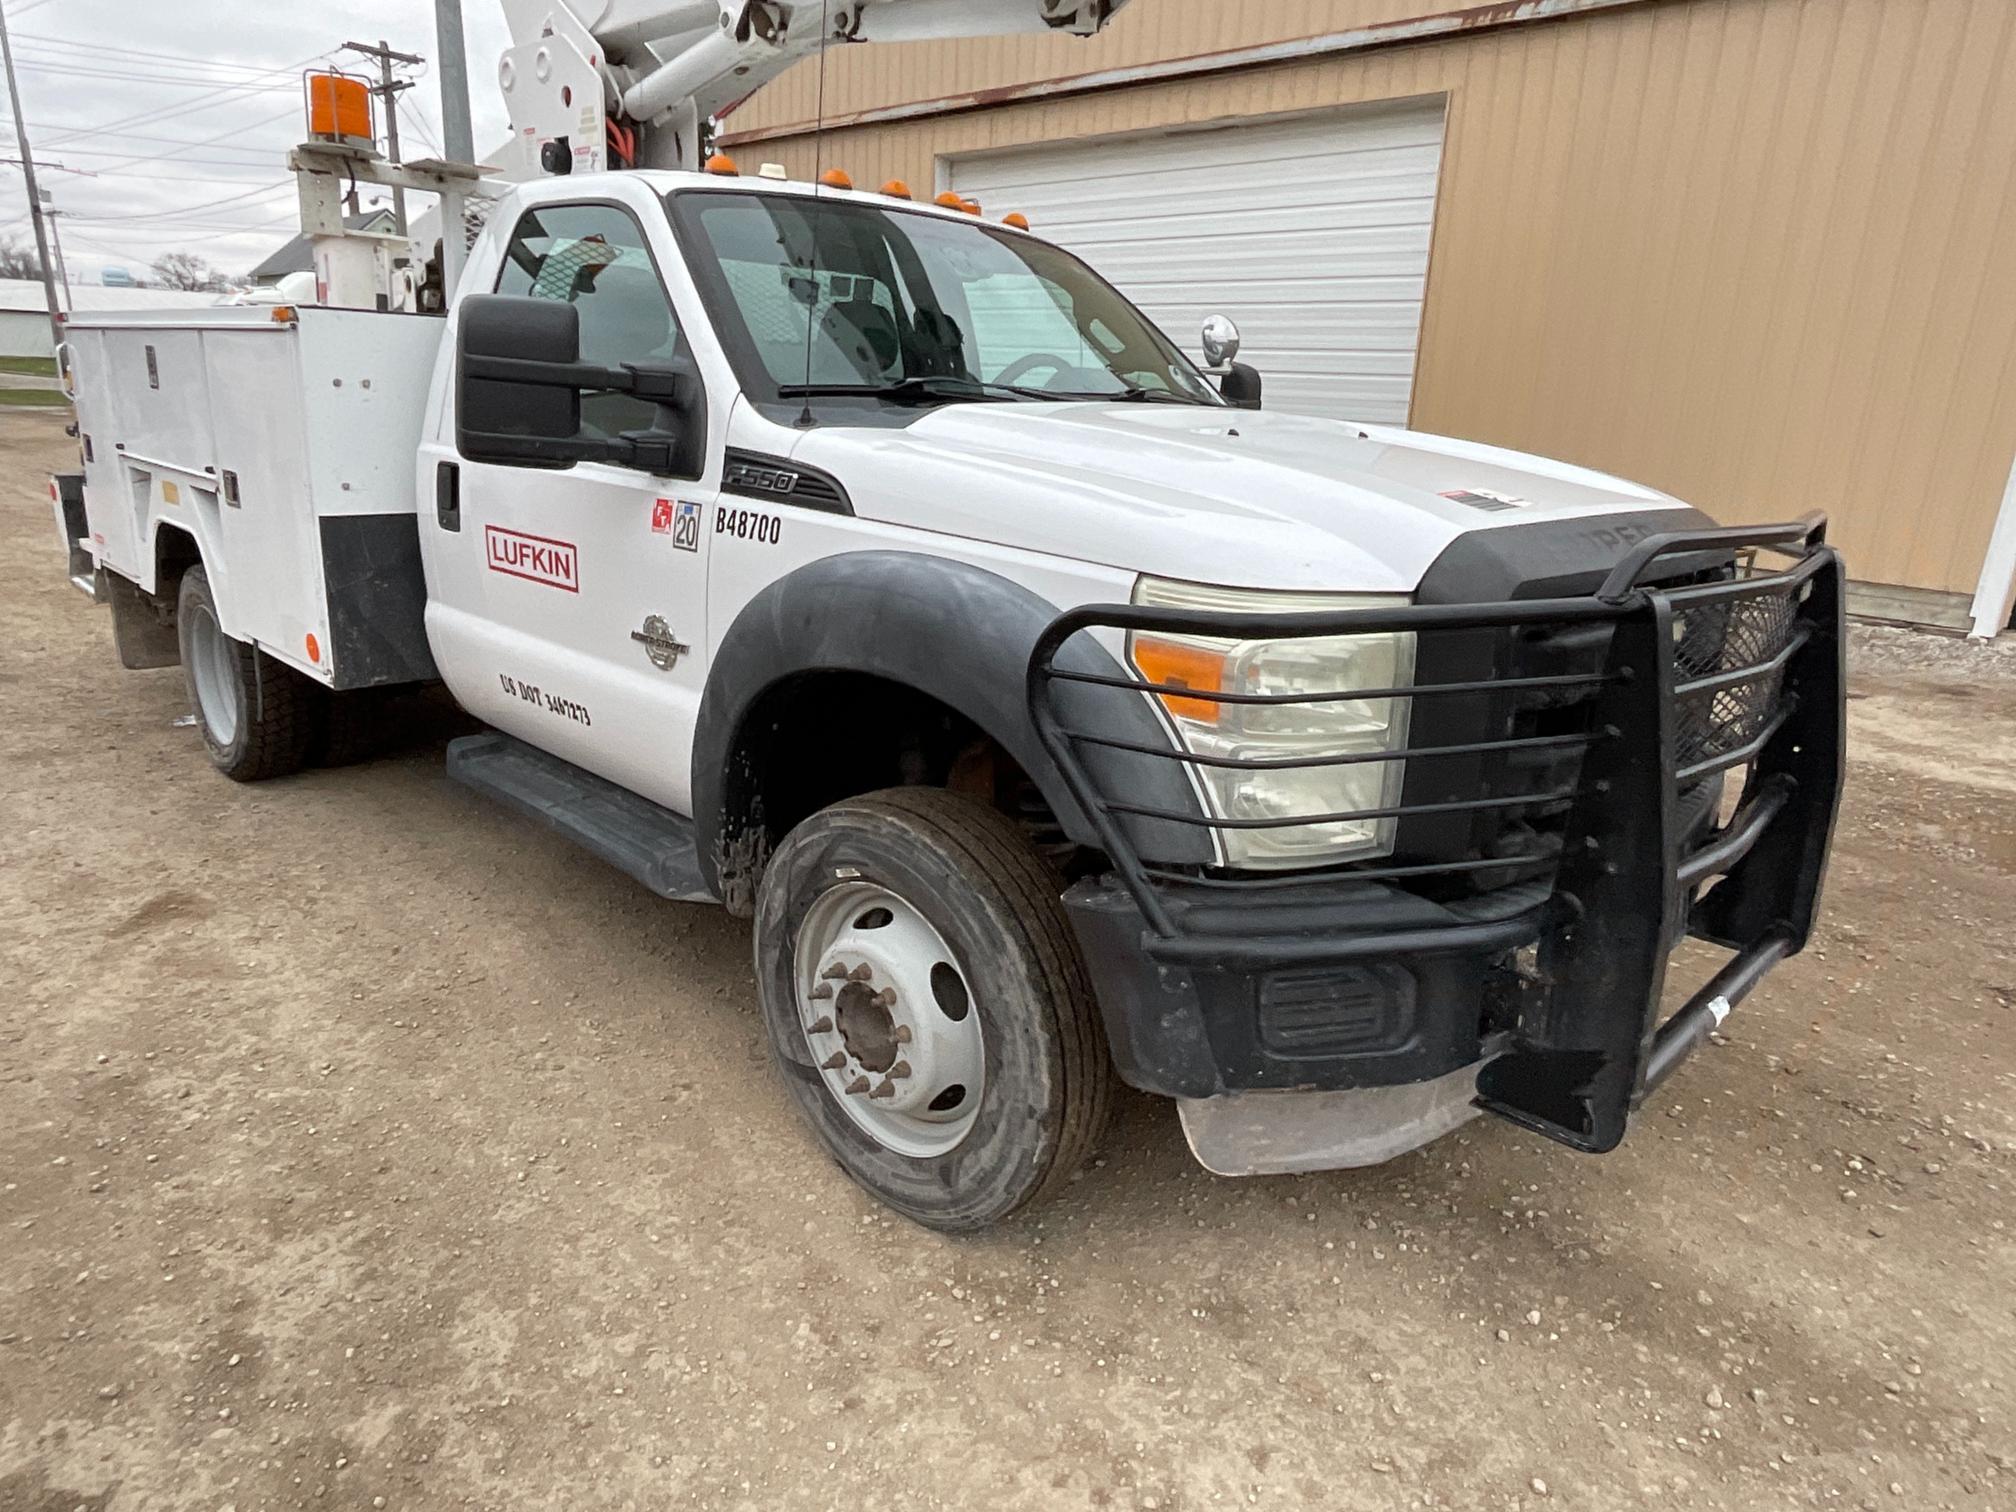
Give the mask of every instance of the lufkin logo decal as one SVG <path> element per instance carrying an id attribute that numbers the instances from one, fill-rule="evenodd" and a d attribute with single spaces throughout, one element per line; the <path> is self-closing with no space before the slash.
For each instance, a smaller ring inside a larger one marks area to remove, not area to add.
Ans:
<path id="1" fill-rule="evenodd" d="M 579 593 L 578 556 L 575 545 L 549 538 L 534 536 L 493 526 L 485 526 L 488 570 L 576 593 Z"/>

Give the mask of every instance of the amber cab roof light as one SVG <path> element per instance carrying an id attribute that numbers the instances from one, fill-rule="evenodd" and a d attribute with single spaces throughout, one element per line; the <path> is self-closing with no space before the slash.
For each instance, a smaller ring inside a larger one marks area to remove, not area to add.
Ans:
<path id="1" fill-rule="evenodd" d="M 705 165 L 705 171 L 710 174 L 720 176 L 739 176 L 739 169 L 733 158 L 723 153 L 716 153 L 709 158 Z"/>
<path id="2" fill-rule="evenodd" d="M 885 196 L 908 201 L 913 198 L 912 192 L 907 182 L 897 179 L 891 179 L 881 186 L 880 193 Z"/>
<path id="3" fill-rule="evenodd" d="M 841 190 L 851 190 L 855 187 L 850 175 L 840 168 L 829 168 L 820 175 L 819 182 L 824 187 Z"/>

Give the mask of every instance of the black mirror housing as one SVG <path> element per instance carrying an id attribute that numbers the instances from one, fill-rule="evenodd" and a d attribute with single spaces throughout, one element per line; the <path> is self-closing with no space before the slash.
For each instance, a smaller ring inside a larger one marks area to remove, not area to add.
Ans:
<path id="1" fill-rule="evenodd" d="M 560 369 L 579 365 L 579 313 L 566 301 L 494 295 L 470 295 L 458 306 L 457 365 L 457 449 L 470 461 L 564 468 L 580 458 L 571 445 L 580 438 L 581 388 L 554 375 L 554 381 L 536 382 L 490 376 L 503 364 L 536 363 Z"/>
<path id="2" fill-rule="evenodd" d="M 606 461 L 670 477 L 697 478 L 704 469 L 707 416 L 704 384 L 691 360 L 607 368 L 579 361 L 579 313 L 566 301 L 502 295 L 470 295 L 458 305 L 456 447 L 467 461 L 562 469 L 582 460 Z M 580 435 L 582 391 L 627 393 L 658 403 L 658 422 L 652 429 L 606 438 Z"/>
<path id="3" fill-rule="evenodd" d="M 1258 371 L 1247 363 L 1235 362 L 1230 363 L 1221 382 L 1221 394 L 1232 406 L 1244 409 L 1257 410 L 1262 408 L 1263 381 Z"/>

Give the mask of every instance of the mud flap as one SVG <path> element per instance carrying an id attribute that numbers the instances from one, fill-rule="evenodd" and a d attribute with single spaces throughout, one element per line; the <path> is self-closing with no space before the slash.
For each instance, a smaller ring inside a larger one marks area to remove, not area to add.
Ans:
<path id="1" fill-rule="evenodd" d="M 172 608 L 163 605 L 127 579 L 109 571 L 103 575 L 111 610 L 116 651 L 123 668 L 138 670 L 180 665 L 177 629 Z"/>

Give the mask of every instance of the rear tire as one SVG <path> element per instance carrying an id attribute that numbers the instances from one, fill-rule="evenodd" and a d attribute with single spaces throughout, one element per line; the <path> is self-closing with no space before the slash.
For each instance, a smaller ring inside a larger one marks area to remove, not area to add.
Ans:
<path id="1" fill-rule="evenodd" d="M 307 755 L 308 764 L 335 769 L 371 760 L 381 755 L 395 742 L 395 732 L 389 716 L 386 689 L 365 688 L 343 691 L 325 691 Z"/>
<path id="2" fill-rule="evenodd" d="M 224 633 L 204 567 L 197 565 L 184 572 L 177 598 L 177 640 L 192 709 L 212 765 L 234 781 L 251 782 L 292 774 L 304 766 L 325 689 L 261 651 Z"/>
<path id="3" fill-rule="evenodd" d="M 1085 1160 L 1110 1114 L 1113 1078 L 1095 1001 L 1059 896 L 1057 880 L 1012 822 L 977 800 L 935 789 L 902 787 L 839 803 L 805 820 L 784 840 L 765 871 L 758 902 L 755 947 L 759 994 L 775 1060 L 798 1109 L 850 1177 L 885 1203 L 926 1227 L 953 1233 L 981 1229 L 1048 1195 Z"/>

